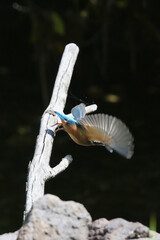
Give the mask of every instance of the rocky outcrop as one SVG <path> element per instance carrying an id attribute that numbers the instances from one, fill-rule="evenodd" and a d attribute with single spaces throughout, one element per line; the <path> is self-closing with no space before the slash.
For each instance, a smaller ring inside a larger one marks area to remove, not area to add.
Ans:
<path id="1" fill-rule="evenodd" d="M 0 235 L 0 240 L 17 240 L 18 232 L 17 230 L 16 232 L 3 234 L 4 235 Z"/>
<path id="2" fill-rule="evenodd" d="M 0 240 L 66 240 L 132 240 L 148 240 L 152 239 L 156 240 L 160 240 L 160 234 L 149 230 L 149 228 L 145 226 L 140 223 L 129 222 L 123 219 L 119 218 L 114 219 L 109 221 L 104 218 L 99 219 L 93 222 L 91 221 L 91 217 L 90 215 L 82 204 L 71 201 L 61 201 L 58 197 L 48 194 L 34 203 L 32 209 L 29 214 L 20 230 L 14 233 L 4 234 L 0 236 Z"/>
<path id="3" fill-rule="evenodd" d="M 18 240 L 47 240 L 51 239 L 56 240 L 60 240 L 64 239 L 67 240 L 71 239 L 82 240 L 87 240 L 89 232 L 89 227 L 91 224 L 91 218 L 89 214 L 82 204 L 71 201 L 61 201 L 58 197 L 51 195 L 46 195 L 35 203 L 25 222 L 19 232 Z"/>
<path id="4" fill-rule="evenodd" d="M 139 239 L 140 240 L 148 240 L 152 238 L 150 237 L 154 237 L 152 239 L 156 240 L 160 240 L 160 234 L 150 231 L 148 227 L 145 226 L 138 222 L 130 222 L 120 218 L 117 218 L 109 221 L 104 218 L 94 221 L 92 224 L 89 235 L 89 240 L 131 240 L 129 239 L 135 240 Z"/>

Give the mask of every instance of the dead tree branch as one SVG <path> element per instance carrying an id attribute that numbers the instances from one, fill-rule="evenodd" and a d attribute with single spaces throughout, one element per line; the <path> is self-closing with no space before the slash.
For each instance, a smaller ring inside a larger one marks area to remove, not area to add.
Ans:
<path id="1" fill-rule="evenodd" d="M 68 90 L 70 83 L 73 71 L 74 66 L 78 55 L 79 49 L 76 45 L 72 43 L 73 44 L 68 44 L 65 48 L 61 61 L 55 83 L 51 99 L 49 105 L 42 116 L 41 121 L 40 129 L 36 144 L 35 151 L 33 158 L 29 165 L 28 172 L 28 177 L 26 185 L 26 203 L 24 217 L 24 219 L 30 210 L 33 204 L 36 200 L 44 195 L 45 181 L 56 176 L 56 175 L 65 170 L 72 161 L 72 157 L 69 155 L 63 158 L 59 164 L 52 169 L 49 165 L 53 142 L 54 140 L 55 132 L 57 125 L 57 117 L 50 113 L 56 111 L 63 112 L 65 105 L 67 97 Z M 94 111 L 98 108 L 95 104 L 87 107 L 86 108 L 87 113 Z"/>

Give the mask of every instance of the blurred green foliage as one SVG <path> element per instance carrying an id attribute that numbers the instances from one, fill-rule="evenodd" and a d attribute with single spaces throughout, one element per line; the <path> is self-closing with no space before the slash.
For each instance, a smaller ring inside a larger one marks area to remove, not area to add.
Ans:
<path id="1" fill-rule="evenodd" d="M 64 34 L 65 36 L 65 25 L 62 19 L 58 13 L 54 12 L 51 14 L 51 19 L 53 22 L 53 30 L 58 34 L 63 36 Z"/>

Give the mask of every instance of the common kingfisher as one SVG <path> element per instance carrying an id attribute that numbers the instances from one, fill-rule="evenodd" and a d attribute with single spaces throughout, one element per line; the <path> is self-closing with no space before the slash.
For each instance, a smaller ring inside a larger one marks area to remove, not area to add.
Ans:
<path id="1" fill-rule="evenodd" d="M 121 155 L 128 159 L 132 157 L 134 150 L 133 137 L 126 125 L 120 120 L 110 115 L 104 114 L 96 114 L 86 115 L 85 105 L 82 103 L 71 109 L 71 111 L 73 118 L 66 115 L 62 113 L 54 112 L 58 115 L 62 122 L 63 128 L 69 135 L 73 141 L 80 145 L 87 146 L 94 146 L 92 145 L 104 146 L 109 152 L 113 152 L 113 150 L 117 152 Z"/>

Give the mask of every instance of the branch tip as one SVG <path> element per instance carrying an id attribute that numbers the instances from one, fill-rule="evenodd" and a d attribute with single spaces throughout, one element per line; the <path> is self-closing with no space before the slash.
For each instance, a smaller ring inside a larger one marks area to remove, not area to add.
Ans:
<path id="1" fill-rule="evenodd" d="M 67 155 L 61 160 L 65 159 L 68 160 L 69 164 L 73 161 L 73 159 L 71 155 Z"/>

